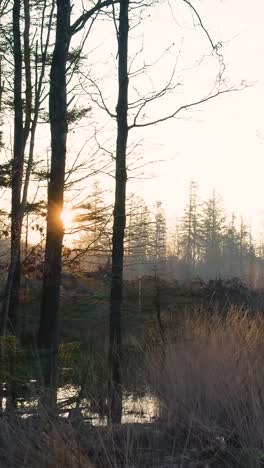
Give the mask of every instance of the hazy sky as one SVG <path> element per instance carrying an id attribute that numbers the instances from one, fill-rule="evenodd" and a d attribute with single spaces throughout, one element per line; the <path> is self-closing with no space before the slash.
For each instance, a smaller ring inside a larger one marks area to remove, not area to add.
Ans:
<path id="1" fill-rule="evenodd" d="M 143 158 L 135 165 L 142 165 L 149 162 L 157 162 L 145 166 L 143 179 L 135 177 L 140 171 L 128 173 L 133 176 L 128 185 L 128 191 L 144 197 L 149 204 L 154 204 L 155 200 L 162 200 L 170 219 L 181 216 L 191 179 L 198 182 L 201 197 L 207 197 L 214 187 L 222 196 L 227 211 L 242 215 L 252 226 L 254 234 L 264 229 L 264 45 L 263 28 L 264 0 L 193 0 L 214 42 L 223 42 L 222 52 L 225 60 L 227 86 L 239 85 L 242 80 L 250 85 L 243 91 L 224 95 L 182 114 L 178 118 L 154 127 L 141 130 L 133 130 L 130 135 L 130 144 L 142 142 L 131 158 Z M 130 101 L 136 98 L 135 88 L 144 96 L 153 89 L 162 89 L 176 64 L 175 81 L 182 84 L 166 98 L 155 103 L 147 112 L 146 118 L 155 118 L 165 115 L 180 105 L 202 98 L 211 90 L 218 71 L 217 59 L 211 55 L 211 49 L 207 39 L 187 5 L 181 0 L 164 0 L 146 11 L 141 26 L 130 31 L 130 58 L 142 47 L 142 53 L 137 55 L 132 64 L 135 70 L 144 62 L 150 64 L 162 57 L 146 74 L 130 81 Z M 106 103 L 115 111 L 117 86 L 116 77 L 116 43 L 112 21 L 97 23 L 87 42 L 86 51 L 88 58 L 87 73 L 96 79 L 102 90 Z M 114 122 L 109 123 L 106 116 L 93 105 L 94 114 L 90 117 L 97 129 L 105 128 L 97 134 L 101 144 L 114 151 L 116 131 Z M 91 133 L 90 119 L 77 131 L 69 136 L 69 158 L 78 152 Z M 94 152 L 94 141 L 90 140 L 83 152 L 88 155 Z M 106 175 L 103 180 L 104 186 L 113 188 L 114 180 Z M 41 142 L 49 140 L 49 131 L 46 127 L 47 138 L 44 137 L 44 129 L 41 125 L 39 137 Z M 80 100 L 90 104 L 89 96 L 84 93 Z M 99 167 L 104 157 L 96 155 Z M 84 191 L 89 185 L 89 180 L 83 184 Z M 75 37 L 77 43 L 81 37 Z"/>
<path id="2" fill-rule="evenodd" d="M 189 181 L 193 179 L 199 182 L 201 195 L 206 195 L 215 187 L 222 195 L 228 210 L 232 210 L 245 216 L 253 225 L 254 230 L 264 228 L 264 138 L 264 117 L 263 113 L 264 95 L 264 45 L 263 28 L 264 6 L 263 0 L 227 0 L 223 1 L 211 0 L 195 2 L 201 13 L 204 22 L 215 41 L 226 41 L 222 50 L 227 68 L 226 75 L 234 84 L 244 80 L 252 85 L 241 93 L 229 94 L 201 106 L 188 114 L 192 118 L 188 121 L 182 120 L 172 121 L 155 129 L 152 140 L 163 145 L 157 152 L 166 156 L 168 161 L 152 170 L 156 178 L 143 184 L 142 192 L 150 201 L 153 196 L 162 200 L 171 214 L 181 211 Z M 193 85 L 199 97 L 199 83 L 207 78 L 207 66 L 202 65 L 199 73 L 198 87 L 193 75 Z M 188 56 L 191 40 L 193 36 L 185 38 L 185 42 Z M 204 36 L 196 29 L 196 40 L 202 42 Z"/>
<path id="3" fill-rule="evenodd" d="M 208 196 L 214 187 L 222 196 L 228 212 L 234 211 L 239 215 L 243 215 L 252 225 L 254 232 L 264 229 L 264 116 L 263 112 L 264 96 L 264 43 L 263 30 L 264 0 L 194 0 L 194 4 L 198 10 L 214 42 L 223 42 L 222 52 L 225 60 L 227 85 L 239 85 L 243 80 L 250 84 L 248 88 L 238 93 L 227 94 L 186 113 L 180 114 L 180 118 L 143 131 L 132 131 L 130 138 L 131 143 L 144 138 L 139 153 L 146 161 L 165 160 L 145 168 L 145 180 L 133 179 L 129 184 L 129 190 L 141 195 L 150 203 L 158 199 L 162 201 L 170 216 L 181 215 L 187 193 L 190 180 L 195 180 L 199 183 L 201 197 Z M 143 44 L 144 58 L 147 63 L 153 62 L 168 48 L 167 53 L 149 73 L 148 77 L 142 77 L 130 84 L 140 88 L 141 93 L 162 87 L 170 75 L 177 58 L 176 81 L 183 83 L 169 97 L 153 106 L 149 115 L 153 117 L 165 114 L 179 105 L 203 97 L 211 90 L 218 68 L 217 60 L 211 56 L 208 41 L 188 7 L 182 0 L 172 0 L 150 9 L 142 27 L 131 30 L 130 49 L 131 55 Z M 98 46 L 90 55 L 92 62 L 101 62 L 101 82 L 106 100 L 114 110 L 115 97 L 111 67 L 116 59 L 110 29 L 105 26 L 98 27 L 92 42 Z M 135 62 L 135 67 L 141 63 L 139 57 Z M 130 96 L 135 97 L 131 86 Z"/>

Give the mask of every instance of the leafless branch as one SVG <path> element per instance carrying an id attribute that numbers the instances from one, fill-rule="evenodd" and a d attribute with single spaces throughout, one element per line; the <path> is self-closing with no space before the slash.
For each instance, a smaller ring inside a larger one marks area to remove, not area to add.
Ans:
<path id="1" fill-rule="evenodd" d="M 94 95 L 99 97 L 101 102 L 97 102 L 99 101 L 94 97 L 93 93 L 90 93 L 85 90 L 87 89 L 84 89 L 83 85 L 81 82 L 81 86 L 84 92 L 89 95 L 92 101 L 98 105 L 98 107 L 102 109 L 103 110 L 105 110 L 110 117 L 115 119 L 116 117 L 116 115 L 112 112 L 110 110 L 106 104 L 101 90 L 99 86 L 97 84 L 93 79 L 89 77 L 84 75 L 87 80 L 94 86 L 97 92 L 97 93 Z"/>
<path id="2" fill-rule="evenodd" d="M 190 0 L 182 0 L 184 3 L 188 5 L 195 15 L 201 28 L 204 32 L 212 48 L 212 49 L 216 54 L 219 60 L 220 65 L 219 78 L 219 80 L 223 76 L 225 69 L 224 57 L 223 56 L 219 51 L 222 47 L 222 42 L 220 42 L 214 43 L 207 29 L 204 24 L 200 15 L 196 8 L 193 5 Z"/>
<path id="3" fill-rule="evenodd" d="M 188 104 L 183 105 L 177 108 L 175 111 L 168 115 L 152 121 L 144 123 L 138 124 L 133 123 L 129 128 L 129 129 L 136 128 L 141 128 L 146 127 L 167 121 L 177 116 L 181 111 L 190 109 L 201 104 L 209 101 L 221 95 L 233 92 L 237 92 L 242 90 L 246 88 L 247 86 L 242 83 L 240 88 L 232 88 L 221 90 L 220 90 L 201 99 Z"/>
<path id="4" fill-rule="evenodd" d="M 72 36 L 81 30 L 85 25 L 88 20 L 95 14 L 102 9 L 111 5 L 114 3 L 118 3 L 120 1 L 118 0 L 107 0 L 103 1 L 99 0 L 94 7 L 87 11 L 86 11 L 71 25 L 70 32 Z"/>

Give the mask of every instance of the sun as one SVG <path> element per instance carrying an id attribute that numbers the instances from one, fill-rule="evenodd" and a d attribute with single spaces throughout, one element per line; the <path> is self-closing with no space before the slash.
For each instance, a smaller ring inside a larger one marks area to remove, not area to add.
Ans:
<path id="1" fill-rule="evenodd" d="M 74 221 L 74 214 L 73 210 L 67 209 L 63 209 L 62 213 L 61 214 L 61 219 L 63 223 L 64 229 L 69 229 L 73 227 Z"/>

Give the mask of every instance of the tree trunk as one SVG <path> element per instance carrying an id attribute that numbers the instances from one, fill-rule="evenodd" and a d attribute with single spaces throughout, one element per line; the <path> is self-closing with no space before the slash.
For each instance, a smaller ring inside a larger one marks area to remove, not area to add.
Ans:
<path id="1" fill-rule="evenodd" d="M 109 421 L 113 423 L 120 423 L 122 414 L 122 393 L 121 370 L 121 353 L 122 349 L 121 324 L 121 311 L 122 301 L 123 277 L 124 236 L 126 221 L 126 184 L 127 180 L 126 161 L 126 157 L 128 133 L 128 125 L 127 121 L 128 109 L 128 41 L 129 23 L 128 16 L 129 0 L 120 0 L 118 43 L 118 72 L 119 92 L 117 106 L 117 131 L 116 154 L 116 180 L 114 213 L 112 247 L 112 271 L 111 284 L 110 307 L 110 331 L 109 354 Z"/>
<path id="2" fill-rule="evenodd" d="M 47 235 L 46 241 L 41 309 L 41 313 L 38 342 L 40 348 L 47 351 L 48 362 L 46 375 L 44 375 L 44 384 L 50 388 L 54 387 L 54 366 L 56 366 L 56 357 L 59 337 L 58 322 L 60 299 L 61 267 L 61 254 L 63 238 L 63 224 L 61 218 L 63 205 L 67 134 L 68 130 L 67 119 L 66 69 L 70 39 L 70 0 L 57 0 L 57 15 L 56 38 L 52 61 L 50 80 L 50 87 L 49 108 L 51 135 L 51 166 L 48 190 Z"/>
<path id="3" fill-rule="evenodd" d="M 2 57 L 0 57 L 0 152 L 3 144 L 2 136 L 3 138 L 2 125 L 3 121 L 2 120 L 2 100 L 4 89 L 3 73 L 2 61 Z M 1 15 L 0 17 L 0 22 L 1 20 Z"/>
<path id="4" fill-rule="evenodd" d="M 17 319 L 17 308 L 20 284 L 20 253 L 21 221 L 20 204 L 23 170 L 25 140 L 24 140 L 23 117 L 22 82 L 22 66 L 23 62 L 21 46 L 20 25 L 20 0 L 14 0 L 13 11 L 13 32 L 14 76 L 14 138 L 12 168 L 12 189 L 11 212 L 11 255 L 9 269 L 4 298 L 1 321 L 1 332 L 4 336 L 8 328 L 11 333 L 16 333 Z"/>
<path id="5" fill-rule="evenodd" d="M 20 248 L 22 224 L 26 199 L 21 205 L 21 196 L 23 173 L 25 147 L 30 131 L 32 108 L 32 94 L 30 36 L 30 5 L 29 0 L 24 0 L 24 56 L 25 78 L 26 87 L 25 92 L 26 96 L 25 105 L 25 123 L 23 123 L 23 118 L 24 114 L 23 109 L 22 86 L 23 76 L 23 59 L 20 29 L 21 11 L 20 2 L 15 0 L 13 8 L 13 32 L 14 76 L 14 152 L 12 164 L 12 191 L 11 214 L 11 254 L 8 277 L 5 292 L 5 299 L 3 304 L 1 330 L 3 335 L 8 330 L 15 335 L 17 330 L 17 311 L 21 278 L 20 259 Z"/>

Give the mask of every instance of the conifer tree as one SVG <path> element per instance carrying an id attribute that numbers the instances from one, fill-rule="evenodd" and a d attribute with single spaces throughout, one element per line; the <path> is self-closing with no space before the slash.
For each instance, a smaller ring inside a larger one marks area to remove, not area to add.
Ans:
<path id="1" fill-rule="evenodd" d="M 239 234 L 236 227 L 236 219 L 234 213 L 233 213 L 230 221 L 226 228 L 223 239 L 223 274 L 227 277 L 233 277 L 239 275 L 239 266 L 238 262 L 239 256 Z"/>
<path id="2" fill-rule="evenodd" d="M 153 223 L 151 231 L 150 249 L 149 252 L 150 260 L 152 264 L 155 271 L 158 271 L 166 259 L 167 239 L 167 228 L 165 214 L 164 209 L 161 202 L 157 201 L 155 205 L 154 213 L 153 218 Z"/>
<path id="3" fill-rule="evenodd" d="M 199 203 L 197 193 L 198 184 L 191 180 L 189 190 L 189 198 L 187 204 L 185 208 L 184 213 L 181 224 L 180 231 L 180 240 L 181 256 L 186 266 L 189 275 L 193 276 L 196 270 L 197 265 L 199 257 Z"/>
<path id="4" fill-rule="evenodd" d="M 144 200 L 139 197 L 133 197 L 127 209 L 127 216 L 128 220 L 126 232 L 126 250 L 128 275 L 129 274 L 140 276 L 147 270 L 148 254 L 150 241 L 149 234 L 152 224 L 150 218 L 149 210 Z"/>
<path id="5" fill-rule="evenodd" d="M 224 212 L 221 203 L 221 198 L 216 193 L 214 189 L 211 197 L 206 201 L 204 203 L 201 216 L 200 239 L 200 245 L 203 265 L 202 270 L 207 277 L 212 278 L 220 277 L 222 273 L 222 265 L 223 243 L 225 223 L 226 221 Z"/>

